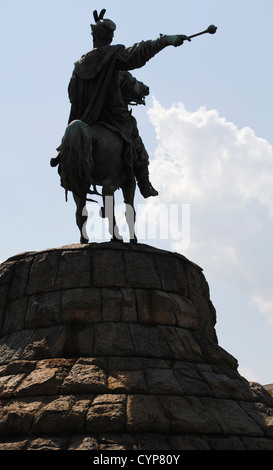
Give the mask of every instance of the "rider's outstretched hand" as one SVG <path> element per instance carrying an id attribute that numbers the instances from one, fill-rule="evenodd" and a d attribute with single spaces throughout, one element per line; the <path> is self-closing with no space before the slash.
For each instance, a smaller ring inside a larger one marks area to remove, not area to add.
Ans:
<path id="1" fill-rule="evenodd" d="M 183 44 L 184 41 L 186 40 L 190 42 L 191 40 L 191 39 L 184 35 L 170 35 L 168 36 L 169 44 L 175 46 L 173 47 L 177 47 Z"/>

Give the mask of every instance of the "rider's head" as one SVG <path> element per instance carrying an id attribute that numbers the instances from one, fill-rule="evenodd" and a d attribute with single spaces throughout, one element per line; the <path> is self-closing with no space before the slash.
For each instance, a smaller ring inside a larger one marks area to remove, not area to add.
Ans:
<path id="1" fill-rule="evenodd" d="M 112 41 L 116 27 L 115 23 L 109 19 L 102 19 L 106 11 L 105 9 L 101 11 L 100 15 L 98 15 L 97 11 L 94 11 L 93 14 L 95 20 L 95 24 L 91 24 L 91 28 L 92 32 L 94 47 L 99 47 L 109 45 Z"/>

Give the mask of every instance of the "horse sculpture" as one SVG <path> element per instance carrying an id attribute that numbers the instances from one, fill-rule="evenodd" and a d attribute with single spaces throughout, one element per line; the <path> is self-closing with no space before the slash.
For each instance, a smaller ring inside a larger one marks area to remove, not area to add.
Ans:
<path id="1" fill-rule="evenodd" d="M 114 193 L 118 188 L 122 190 L 126 210 L 125 214 L 129 232 L 130 242 L 137 243 L 137 238 L 135 232 L 135 215 L 134 200 L 136 185 L 135 176 L 128 176 L 124 162 L 124 152 L 126 143 L 120 135 L 106 126 L 97 124 L 90 126 L 79 120 L 74 120 L 66 128 L 62 141 L 59 156 L 55 159 L 51 159 L 51 166 L 59 166 L 59 172 L 62 186 L 73 193 L 73 197 L 76 204 L 76 222 L 81 234 L 80 243 L 88 243 L 89 240 L 85 230 L 88 215 L 85 209 L 86 201 L 94 201 L 88 198 L 88 194 L 95 194 L 102 197 L 103 204 L 100 211 L 101 218 L 108 218 L 108 229 L 113 241 L 123 242 L 116 223 L 114 205 Z M 123 98 L 127 105 L 145 104 L 145 98 L 149 93 L 149 88 L 137 80 L 128 72 L 121 72 Z M 102 187 L 101 194 L 97 189 L 97 185 Z"/>

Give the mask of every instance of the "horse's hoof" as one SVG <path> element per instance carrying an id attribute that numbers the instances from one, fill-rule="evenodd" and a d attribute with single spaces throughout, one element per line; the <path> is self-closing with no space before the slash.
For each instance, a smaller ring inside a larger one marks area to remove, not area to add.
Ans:
<path id="1" fill-rule="evenodd" d="M 111 238 L 111 242 L 123 243 L 123 238 Z"/>
<path id="2" fill-rule="evenodd" d="M 130 238 L 130 243 L 135 244 L 139 243 L 138 242 L 138 240 L 136 236 L 135 238 L 131 239 Z"/>
<path id="3" fill-rule="evenodd" d="M 89 240 L 84 238 L 85 237 L 81 237 L 80 242 L 82 244 L 88 244 L 89 242 Z"/>

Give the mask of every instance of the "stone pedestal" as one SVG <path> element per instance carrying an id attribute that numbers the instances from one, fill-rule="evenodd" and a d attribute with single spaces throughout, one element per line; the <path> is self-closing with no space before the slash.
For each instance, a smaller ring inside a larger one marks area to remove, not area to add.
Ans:
<path id="1" fill-rule="evenodd" d="M 181 255 L 160 250 L 144 245 L 110 243 L 75 245 L 38 252 L 23 253 L 8 260 L 0 266 L 0 450 L 50 449 L 65 450 L 155 450 L 273 449 L 273 399 L 259 384 L 252 384 L 239 375 L 236 360 L 218 345 L 215 329 L 216 314 L 209 295 L 209 288 L 201 268 Z"/>

